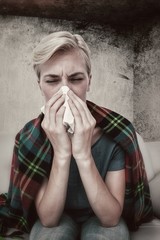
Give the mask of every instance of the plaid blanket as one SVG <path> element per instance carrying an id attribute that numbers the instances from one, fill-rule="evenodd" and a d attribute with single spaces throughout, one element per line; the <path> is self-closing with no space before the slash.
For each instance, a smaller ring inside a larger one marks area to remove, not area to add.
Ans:
<path id="1" fill-rule="evenodd" d="M 45 176 L 49 177 L 53 155 L 53 149 L 41 126 L 43 118 L 42 112 L 37 118 L 27 123 L 21 131 L 16 135 L 11 169 L 10 184 L 8 194 L 4 194 L 0 195 L 0 231 L 1 235 L 5 232 L 8 227 L 15 228 L 25 232 L 29 232 L 37 217 L 34 204 L 34 200 Z M 123 215 L 128 225 L 129 229 L 135 230 L 143 222 L 151 220 L 153 216 L 152 204 L 151 202 L 148 183 L 141 153 L 138 144 L 135 131 L 131 123 L 122 116 L 108 109 L 100 107 L 89 101 L 87 103 L 89 109 L 96 120 L 97 124 L 102 130 L 125 150 L 125 162 L 126 184 L 125 199 Z"/>

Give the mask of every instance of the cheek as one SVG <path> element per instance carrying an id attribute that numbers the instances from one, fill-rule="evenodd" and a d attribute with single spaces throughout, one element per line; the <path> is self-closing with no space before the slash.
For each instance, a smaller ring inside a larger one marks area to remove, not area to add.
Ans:
<path id="1" fill-rule="evenodd" d="M 44 92 L 45 103 L 46 102 L 50 101 L 49 100 L 52 96 L 52 94 L 47 92 Z"/>
<path id="2" fill-rule="evenodd" d="M 74 88 L 73 86 L 72 90 L 78 97 L 84 101 L 86 100 L 87 86 L 85 85 L 77 87 Z"/>
<path id="3" fill-rule="evenodd" d="M 56 93 L 56 89 L 54 88 L 48 87 L 44 86 L 46 87 L 42 86 L 41 90 L 42 94 L 44 97 L 46 102 L 49 101 L 50 98 Z"/>

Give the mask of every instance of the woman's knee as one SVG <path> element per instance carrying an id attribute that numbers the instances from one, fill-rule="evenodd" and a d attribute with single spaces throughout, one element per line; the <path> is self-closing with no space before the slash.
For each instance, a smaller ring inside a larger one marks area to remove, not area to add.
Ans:
<path id="1" fill-rule="evenodd" d="M 93 217 L 82 226 L 82 232 L 81 236 L 82 236 L 81 240 L 91 240 L 89 239 L 96 240 L 129 240 L 130 238 L 129 232 L 127 227 L 124 221 L 121 219 L 118 225 L 114 227 L 106 228 L 107 227 L 102 227 L 98 218 L 94 217 Z"/>
<path id="2" fill-rule="evenodd" d="M 78 234 L 78 227 L 72 219 L 68 216 L 64 215 L 61 220 L 59 225 L 56 227 L 48 228 L 43 226 L 39 220 L 35 223 L 31 231 L 29 240 L 48 240 L 52 239 L 57 240 L 75 240 Z"/>

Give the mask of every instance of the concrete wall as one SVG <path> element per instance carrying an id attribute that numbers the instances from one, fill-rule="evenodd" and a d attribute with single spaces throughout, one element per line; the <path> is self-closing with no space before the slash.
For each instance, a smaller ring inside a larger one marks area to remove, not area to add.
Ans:
<path id="1" fill-rule="evenodd" d="M 22 128 L 25 123 L 39 114 L 39 110 L 43 102 L 36 80 L 36 76 L 32 68 L 31 58 L 33 49 L 41 38 L 50 32 L 62 30 L 67 30 L 81 34 L 87 42 L 92 52 L 92 70 L 93 76 L 91 89 L 88 95 L 89 99 L 114 110 L 122 114 L 133 122 L 138 132 L 147 140 L 160 140 L 160 120 L 160 88 L 159 67 L 160 57 L 159 32 L 160 22 L 150 23 L 140 27 L 135 26 L 135 30 L 122 28 L 117 30 L 110 27 L 104 27 L 97 25 L 91 25 L 85 26 L 80 23 L 76 22 L 63 21 L 35 18 L 0 16 L 0 114 L 0 133 L 10 133 L 14 134 Z"/>
<path id="2" fill-rule="evenodd" d="M 134 79 L 134 90 L 133 94 L 134 100 L 133 99 L 134 105 L 134 124 L 138 132 L 140 132 L 145 140 L 160 140 L 160 21 L 155 19 L 154 21 L 149 21 L 148 24 L 140 26 L 141 27 L 136 28 L 136 32 L 138 37 L 138 43 L 135 49 Z"/>
<path id="3" fill-rule="evenodd" d="M 63 21 L 59 21 L 35 18 L 17 17 L 0 17 L 0 18 L 0 102 L 0 133 L 10 133 L 14 134 L 22 128 L 25 123 L 39 114 L 43 101 L 36 81 L 36 77 L 31 65 L 32 50 L 40 39 L 47 34 L 54 31 L 64 30 L 68 30 L 76 33 L 80 33 L 88 43 L 92 51 L 93 73 L 92 86 L 88 96 L 89 99 L 98 103 L 99 104 L 115 110 L 124 115 L 132 121 L 133 119 L 133 99 L 132 95 L 133 89 L 133 54 L 130 33 L 118 34 L 114 29 L 91 25 L 89 27 L 85 28 L 78 23 Z"/>

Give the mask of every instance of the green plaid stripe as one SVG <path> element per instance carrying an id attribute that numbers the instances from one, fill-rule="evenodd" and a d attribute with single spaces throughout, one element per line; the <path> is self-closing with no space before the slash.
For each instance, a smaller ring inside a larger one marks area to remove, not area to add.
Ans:
<path id="1" fill-rule="evenodd" d="M 45 158 L 48 153 L 50 146 L 50 144 L 48 144 L 48 139 L 45 139 L 45 141 L 39 150 L 36 155 L 32 160 L 31 162 L 30 159 L 27 158 L 21 149 L 20 147 L 19 152 L 19 160 L 20 162 L 28 167 L 28 171 L 27 169 L 26 174 L 27 176 L 30 171 L 31 173 L 30 178 L 31 176 L 31 179 L 34 174 L 38 174 L 42 176 L 45 176 L 45 172 L 47 172 L 42 168 L 41 167 L 41 162 L 38 160 L 42 160 L 41 161 L 45 159 Z M 47 147 L 46 150 L 45 149 L 44 151 L 45 147 Z"/>

